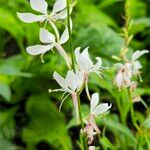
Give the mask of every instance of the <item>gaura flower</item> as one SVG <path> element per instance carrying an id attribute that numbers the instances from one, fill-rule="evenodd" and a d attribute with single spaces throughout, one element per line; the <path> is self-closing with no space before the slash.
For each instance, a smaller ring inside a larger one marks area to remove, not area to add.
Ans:
<path id="1" fill-rule="evenodd" d="M 60 19 L 65 19 L 67 17 L 67 13 L 66 6 L 67 8 L 66 1 L 67 0 L 56 0 L 56 1 L 53 8 L 52 12 L 49 14 L 48 13 L 48 5 L 46 1 L 44 0 L 30 0 L 30 4 L 32 9 L 40 13 L 41 13 L 41 15 L 37 15 L 32 13 L 20 13 L 18 12 L 17 14 L 20 19 L 24 22 L 29 23 L 37 22 L 40 21 L 40 22 L 47 21 L 54 22 Z M 70 8 L 72 10 L 73 5 L 71 5 Z"/>
<path id="2" fill-rule="evenodd" d="M 77 94 L 80 90 L 83 84 L 83 73 L 80 71 L 76 71 L 76 73 L 73 73 L 75 72 L 69 70 L 67 74 L 66 78 L 64 78 L 56 72 L 54 72 L 53 76 L 54 78 L 60 86 L 62 88 L 53 90 L 50 89 L 49 91 L 50 93 L 52 92 L 56 92 L 60 91 L 64 92 L 63 96 L 64 95 L 67 93 L 69 94 L 63 99 L 61 103 L 60 108 L 61 110 L 61 107 L 65 99 L 70 95 L 72 96 L 72 98 L 76 114 L 77 122 L 79 119 L 78 107 Z"/>
<path id="3" fill-rule="evenodd" d="M 89 150 L 95 150 L 95 146 L 89 146 Z"/>
<path id="4" fill-rule="evenodd" d="M 68 28 L 66 27 L 65 31 L 64 31 L 59 40 L 60 41 L 56 41 L 55 35 L 51 33 L 47 30 L 43 28 L 40 28 L 40 34 L 39 32 L 40 40 L 43 44 L 44 43 L 43 45 L 41 44 L 36 45 L 27 47 L 27 53 L 29 53 L 31 55 L 37 55 L 42 54 L 42 56 L 48 51 L 54 48 L 54 46 L 65 60 L 69 68 L 71 64 L 71 61 L 69 57 L 65 51 L 62 47 L 61 44 L 64 44 L 69 39 Z"/>
<path id="5" fill-rule="evenodd" d="M 132 54 L 132 56 L 131 60 L 125 63 L 126 64 L 116 63 L 118 64 L 114 65 L 118 67 L 118 72 L 114 80 L 114 82 L 117 86 L 119 90 L 123 87 L 130 87 L 130 91 L 131 89 L 132 91 L 136 88 L 137 84 L 135 81 L 132 81 L 132 77 L 135 76 L 140 75 L 140 71 L 139 71 L 142 67 L 141 63 L 137 60 L 140 57 L 146 53 L 149 53 L 147 52 L 149 51 L 145 50 L 140 51 L 138 50 Z"/>
<path id="6" fill-rule="evenodd" d="M 115 65 L 118 67 L 118 72 L 114 80 L 114 84 L 116 84 L 119 90 L 123 87 L 129 87 L 131 84 L 132 70 L 132 65 L 130 63 L 122 64 L 119 63 Z"/>
<path id="7" fill-rule="evenodd" d="M 95 73 L 99 75 L 101 78 L 102 62 L 102 61 L 100 57 L 96 57 L 97 63 L 94 64 L 91 59 L 88 51 L 89 47 L 85 48 L 81 54 L 80 52 L 81 48 L 79 47 L 75 49 L 75 55 L 77 64 L 80 70 L 84 73 L 84 77 L 86 86 L 86 92 L 89 99 L 90 99 L 90 97 L 88 89 L 88 77 L 90 73 Z"/>
<path id="8" fill-rule="evenodd" d="M 99 97 L 98 93 L 94 93 L 91 98 L 90 105 L 90 113 L 87 120 L 83 121 L 86 123 L 85 129 L 84 127 L 83 134 L 84 132 L 87 136 L 88 140 L 88 144 L 92 144 L 92 143 L 94 139 L 94 135 L 99 134 L 100 132 L 100 131 L 98 127 L 95 122 L 95 118 L 99 115 L 101 115 L 107 112 L 111 107 L 112 106 L 107 104 L 109 103 L 99 104 L 98 105 L 99 101 Z"/>
<path id="9" fill-rule="evenodd" d="M 132 74 L 135 75 L 139 75 L 140 73 L 140 71 L 139 71 L 142 67 L 141 63 L 137 60 L 139 58 L 143 55 L 149 52 L 147 51 L 149 50 L 144 50 L 140 51 L 139 50 L 135 51 L 132 55 L 132 57 L 131 62 L 133 66 L 132 67 Z"/>
<path id="10" fill-rule="evenodd" d="M 102 61 L 100 57 L 96 57 L 97 63 L 95 64 L 94 65 L 91 59 L 88 51 L 89 47 L 85 48 L 81 54 L 80 52 L 81 48 L 79 47 L 75 49 L 75 55 L 77 64 L 80 70 L 84 72 L 84 73 L 88 75 L 89 73 L 93 73 L 93 72 L 99 75 L 100 77 L 101 72 L 100 72 L 102 69 Z"/>

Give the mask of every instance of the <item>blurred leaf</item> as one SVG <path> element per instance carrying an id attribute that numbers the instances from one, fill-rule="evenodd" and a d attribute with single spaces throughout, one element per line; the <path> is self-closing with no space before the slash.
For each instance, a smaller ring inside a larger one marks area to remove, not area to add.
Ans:
<path id="1" fill-rule="evenodd" d="M 4 97 L 7 101 L 10 101 L 11 97 L 11 91 L 9 85 L 2 83 L 0 83 L 0 95 Z"/>
<path id="2" fill-rule="evenodd" d="M 0 74 L 5 75 L 12 76 L 16 76 L 29 77 L 32 75 L 28 73 L 21 72 L 21 69 L 25 66 L 26 62 L 26 60 L 22 57 L 24 56 L 18 55 L 2 60 L 1 58 L 0 63 Z"/>
<path id="3" fill-rule="evenodd" d="M 141 32 L 146 28 L 150 27 L 150 18 L 146 17 L 143 17 L 139 18 L 132 20 L 131 32 L 134 34 Z"/>
<path id="4" fill-rule="evenodd" d="M 112 117 L 104 117 L 106 118 L 102 118 L 102 123 L 107 126 L 109 127 L 109 129 L 113 131 L 114 130 L 118 131 L 124 134 L 129 137 L 132 142 L 135 143 L 136 142 L 136 138 L 135 137 L 132 133 L 129 129 L 127 129 L 129 128 L 124 125 L 118 122 L 115 122 L 115 121 L 110 118 Z"/>
<path id="5" fill-rule="evenodd" d="M 17 147 L 10 142 L 6 140 L 2 139 L 0 139 L 0 150 L 17 150 Z"/>
<path id="6" fill-rule="evenodd" d="M 12 34 L 13 36 L 17 41 L 19 45 L 22 45 L 22 42 L 24 33 L 21 27 L 14 17 L 11 12 L 8 12 L 10 11 L 2 8 L 0 8 L 0 21 L 1 19 L 0 23 L 0 27 L 5 30 Z"/>
<path id="7" fill-rule="evenodd" d="M 80 10 L 79 14 L 81 14 L 77 17 L 79 17 L 78 19 L 79 23 L 81 20 L 83 23 L 83 17 L 84 19 L 84 24 L 96 25 L 98 26 L 107 25 L 114 26 L 112 27 L 117 28 L 117 25 L 114 20 L 102 11 L 100 10 L 92 4 L 87 2 L 85 4 L 85 0 L 81 0 L 83 1 L 79 1 L 78 8 L 79 6 L 79 12 Z"/>
<path id="8" fill-rule="evenodd" d="M 124 0 L 101 0 L 100 5 L 99 4 L 100 8 L 102 8 L 107 7 L 117 2 L 122 1 Z"/>
<path id="9" fill-rule="evenodd" d="M 63 118 L 56 108 L 46 95 L 38 95 L 36 96 L 32 96 L 28 101 L 26 108 L 26 110 L 31 120 L 27 127 L 24 129 L 23 134 L 23 138 L 27 143 L 28 147 L 32 147 L 34 145 L 38 144 L 38 142 L 43 141 L 47 141 L 50 145 L 54 146 L 56 150 L 72 150 L 70 140 L 67 134 L 65 122 L 64 122 Z"/>
<path id="10" fill-rule="evenodd" d="M 106 148 L 114 149 L 114 147 L 107 137 L 102 137 L 99 139 L 101 144 Z"/>
<path id="11" fill-rule="evenodd" d="M 144 124 L 142 124 L 145 129 L 150 129 L 150 116 L 148 116 L 148 118 L 142 123 Z"/>

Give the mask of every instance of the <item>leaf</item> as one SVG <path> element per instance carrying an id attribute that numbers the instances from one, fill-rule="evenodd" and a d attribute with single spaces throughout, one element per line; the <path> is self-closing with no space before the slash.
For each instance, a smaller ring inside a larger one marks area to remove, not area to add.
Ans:
<path id="1" fill-rule="evenodd" d="M 4 97 L 7 101 L 10 101 L 11 99 L 11 92 L 10 88 L 8 84 L 0 83 L 0 95 Z"/>
<path id="2" fill-rule="evenodd" d="M 4 60 L 1 59 L 0 62 L 0 74 L 2 75 L 15 76 L 30 77 L 31 77 L 31 74 L 27 73 L 21 72 L 22 68 L 25 66 L 26 62 L 26 60 L 22 57 L 24 56 L 18 55 L 14 56 L 13 56 Z"/>
<path id="3" fill-rule="evenodd" d="M 101 0 L 101 2 L 99 6 L 101 7 L 99 8 L 104 8 L 109 6 L 113 4 L 124 0 Z"/>
<path id="4" fill-rule="evenodd" d="M 98 25 L 96 26 L 101 25 L 101 26 L 104 25 L 109 25 L 115 27 L 113 28 L 117 28 L 117 24 L 112 20 L 114 19 L 110 19 L 112 18 L 107 15 L 107 14 L 100 10 L 91 3 L 89 3 L 87 2 L 86 4 L 84 0 L 83 0 L 78 3 L 79 11 L 79 15 L 80 13 L 78 20 L 78 21 L 82 21 L 84 17 L 84 24 L 85 24 Z"/>
<path id="5" fill-rule="evenodd" d="M 122 133 L 130 138 L 130 141 L 131 139 L 134 144 L 136 142 L 136 138 L 135 137 L 132 133 L 127 127 L 122 124 L 111 119 L 111 117 L 104 117 L 106 118 L 102 118 L 102 123 L 107 126 L 109 127 L 109 129 L 113 131 L 114 130 L 118 131 Z"/>
<path id="6" fill-rule="evenodd" d="M 104 137 L 102 137 L 101 139 L 100 137 L 100 141 L 102 145 L 106 148 L 114 149 L 114 147 L 111 142 L 110 142 L 108 138 Z"/>
<path id="7" fill-rule="evenodd" d="M 0 149 L 3 150 L 17 150 L 17 147 L 10 142 L 4 139 L 0 139 Z"/>
<path id="8" fill-rule="evenodd" d="M 39 142 L 44 141 L 48 142 L 50 145 L 54 146 L 56 150 L 70 150 L 72 149 L 69 137 L 68 136 L 66 130 L 66 126 L 63 118 L 56 108 L 46 95 L 35 95 L 37 96 L 32 96 L 28 101 L 26 107 L 26 111 L 29 116 L 31 120 L 28 125 L 23 131 L 23 138 L 27 143 L 28 147 L 32 147 L 39 143 Z"/>
<path id="9" fill-rule="evenodd" d="M 1 28 L 9 32 L 17 41 L 20 46 L 22 43 L 23 38 L 24 34 L 24 33 L 21 27 L 14 17 L 11 12 L 8 12 L 10 11 L 3 8 L 0 8 L 0 21 L 1 19 L 0 24 L 0 28 Z"/>
<path id="10" fill-rule="evenodd" d="M 149 115 L 147 119 L 145 119 L 145 120 L 142 125 L 144 125 L 142 126 L 146 129 L 150 129 L 150 117 Z"/>
<path id="11" fill-rule="evenodd" d="M 150 27 L 150 18 L 146 17 L 140 17 L 142 18 L 133 19 L 132 22 L 131 30 L 132 34 L 136 34 L 143 31 L 145 29 L 149 27 Z"/>

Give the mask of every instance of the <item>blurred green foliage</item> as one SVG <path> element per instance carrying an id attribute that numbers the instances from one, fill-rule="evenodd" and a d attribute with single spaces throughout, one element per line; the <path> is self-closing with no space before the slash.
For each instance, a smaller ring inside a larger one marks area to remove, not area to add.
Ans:
<path id="1" fill-rule="evenodd" d="M 58 86 L 52 78 L 52 74 L 55 70 L 64 75 L 67 69 L 61 57 L 57 55 L 57 52 L 49 52 L 44 56 L 45 64 L 41 63 L 39 56 L 35 57 L 31 57 L 26 53 L 25 48 L 30 45 L 38 43 L 39 39 L 38 35 L 39 29 L 44 24 L 26 24 L 21 22 L 17 17 L 16 12 L 32 11 L 27 0 L 0 0 L 0 150 L 20 150 L 24 149 L 29 150 L 48 150 L 52 149 L 57 150 L 67 150 L 76 149 L 79 130 L 71 119 L 73 115 L 71 100 L 69 99 L 64 103 L 61 113 L 58 112 L 58 108 L 61 101 L 61 94 L 48 94 L 48 89 Z M 115 62 L 112 58 L 112 55 L 119 55 L 120 50 L 123 45 L 123 40 L 120 35 L 124 22 L 124 10 L 125 0 L 79 0 L 77 5 L 73 13 L 73 21 L 74 25 L 73 36 L 74 47 L 81 46 L 83 47 L 90 46 L 90 53 L 92 57 L 99 56 L 102 58 L 104 66 L 109 66 L 111 69 L 104 71 L 103 81 L 95 76 L 91 76 L 89 86 L 91 93 L 96 92 L 100 92 L 101 101 L 108 101 L 113 104 L 111 111 L 107 116 L 98 119 L 98 123 L 103 131 L 96 143 L 102 149 L 120 149 L 125 150 L 129 149 L 146 150 L 150 149 L 150 117 L 149 113 L 150 97 L 150 75 L 149 71 L 150 61 L 149 63 L 150 55 L 141 58 L 143 66 L 143 74 L 142 72 L 143 81 L 134 94 L 141 94 L 144 103 L 139 102 L 134 104 L 136 118 L 141 128 L 142 132 L 140 133 L 132 126 L 129 111 L 129 106 L 126 89 L 121 92 L 117 91 L 113 85 L 113 80 L 115 72 L 112 67 Z M 130 11 L 132 23 L 131 33 L 135 35 L 130 45 L 131 52 L 138 49 L 150 49 L 150 0 L 130 0 Z M 83 112 L 86 113 L 87 101 L 83 92 L 82 96 Z M 55 0 L 48 1 L 50 10 Z M 67 43 L 64 48 L 69 52 L 69 47 Z"/>

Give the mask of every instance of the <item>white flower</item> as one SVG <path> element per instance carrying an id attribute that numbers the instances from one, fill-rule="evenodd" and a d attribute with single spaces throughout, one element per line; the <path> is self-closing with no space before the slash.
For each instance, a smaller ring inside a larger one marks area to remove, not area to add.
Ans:
<path id="1" fill-rule="evenodd" d="M 40 34 L 39 32 L 40 40 L 43 44 L 44 43 L 43 45 L 41 44 L 36 45 L 27 47 L 27 52 L 31 55 L 37 55 L 41 54 L 43 55 L 48 51 L 54 48 L 55 47 L 65 60 L 68 66 L 70 67 L 71 60 L 70 59 L 67 54 L 61 46 L 61 44 L 64 44 L 69 38 L 68 29 L 66 26 L 66 28 L 59 40 L 60 41 L 56 41 L 55 35 L 51 33 L 47 30 L 43 28 L 40 28 Z"/>
<path id="2" fill-rule="evenodd" d="M 131 82 L 132 72 L 132 65 L 130 63 L 120 64 L 121 63 L 115 65 L 118 66 L 118 72 L 114 80 L 114 84 L 116 84 L 119 90 L 123 87 L 129 87 L 130 86 L 132 81 Z"/>
<path id="3" fill-rule="evenodd" d="M 96 57 L 97 63 L 95 64 L 94 65 L 91 59 L 88 51 L 89 47 L 85 48 L 82 53 L 80 53 L 80 49 L 82 48 L 79 47 L 75 49 L 75 55 L 77 63 L 77 66 L 78 64 L 80 70 L 84 72 L 86 74 L 92 73 L 93 72 L 98 74 L 99 76 L 100 74 L 100 72 L 102 68 L 101 69 L 102 61 L 100 57 Z"/>
<path id="4" fill-rule="evenodd" d="M 51 92 L 56 92 L 61 91 L 65 93 L 63 95 L 67 93 L 69 93 L 62 101 L 61 106 L 60 104 L 60 109 L 65 99 L 70 95 L 72 96 L 73 102 L 75 109 L 77 120 L 77 121 L 79 120 L 78 105 L 77 96 L 77 92 L 79 92 L 83 84 L 83 73 L 79 71 L 75 71 L 77 72 L 75 73 L 72 71 L 68 71 L 66 78 L 64 78 L 56 72 L 54 72 L 53 76 L 54 78 L 60 86 L 61 87 L 60 89 L 50 90 L 48 91 Z"/>
<path id="5" fill-rule="evenodd" d="M 98 104 L 99 102 L 99 97 L 98 93 L 94 93 L 91 98 L 90 109 L 91 116 L 92 115 L 96 116 L 95 117 L 101 114 L 103 114 L 107 112 L 111 107 L 112 106 L 107 104 L 109 103 Z"/>
<path id="6" fill-rule="evenodd" d="M 41 13 L 41 15 L 37 15 L 32 13 L 20 13 L 18 12 L 17 14 L 20 19 L 24 22 L 29 23 L 41 21 L 39 22 L 48 21 L 46 20 L 51 21 L 53 22 L 56 21 L 60 19 L 65 19 L 67 16 L 66 4 L 66 0 L 56 0 L 56 2 L 55 3 L 52 11 L 51 14 L 48 14 L 48 5 L 46 1 L 44 0 L 30 0 L 30 4 L 32 9 L 36 11 Z M 73 7 L 72 5 L 70 9 L 72 10 L 72 6 Z"/>
<path id="7" fill-rule="evenodd" d="M 109 107 L 108 103 L 101 104 L 97 104 L 99 103 L 99 97 L 98 93 L 94 93 L 91 98 L 90 109 L 90 113 L 88 117 L 88 120 L 84 120 L 84 121 L 86 124 L 85 129 L 84 127 L 83 133 L 86 133 L 88 140 L 88 144 L 92 144 L 92 143 L 94 139 L 94 135 L 99 134 L 100 132 L 99 128 L 98 127 L 95 122 L 95 118 L 99 115 L 106 113 L 111 107 L 111 104 Z"/>
<path id="8" fill-rule="evenodd" d="M 77 64 L 80 70 L 84 73 L 84 77 L 86 90 L 87 95 L 90 100 L 90 96 L 88 88 L 88 75 L 91 73 L 95 73 L 99 75 L 101 78 L 101 72 L 100 72 L 102 69 L 101 64 L 102 66 L 102 61 L 100 57 L 96 57 L 97 63 L 95 64 L 93 64 L 92 59 L 91 61 L 89 53 L 88 51 L 89 47 L 85 48 L 82 53 L 80 53 L 80 49 L 82 48 L 79 47 L 75 49 L 75 55 Z"/>
<path id="9" fill-rule="evenodd" d="M 54 78 L 61 87 L 62 88 L 57 91 L 61 91 L 66 92 L 71 94 L 75 92 L 79 92 L 81 88 L 81 87 L 83 84 L 83 73 L 79 71 L 75 71 L 77 72 L 75 74 L 74 72 L 69 70 L 67 74 L 66 78 L 64 78 L 56 72 L 54 72 L 53 76 Z"/>
<path id="10" fill-rule="evenodd" d="M 147 53 L 148 53 L 148 50 L 144 50 L 140 51 L 139 50 L 135 51 L 132 55 L 132 60 L 131 58 L 132 62 L 132 74 L 135 75 L 139 75 L 140 73 L 140 71 L 139 71 L 142 67 L 141 63 L 137 60 L 138 58 Z"/>
<path id="11" fill-rule="evenodd" d="M 95 146 L 89 146 L 89 150 L 95 150 Z"/>

